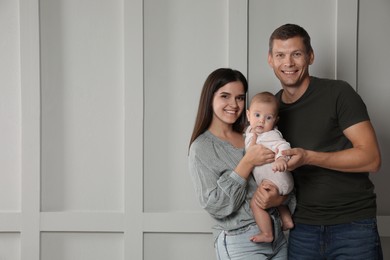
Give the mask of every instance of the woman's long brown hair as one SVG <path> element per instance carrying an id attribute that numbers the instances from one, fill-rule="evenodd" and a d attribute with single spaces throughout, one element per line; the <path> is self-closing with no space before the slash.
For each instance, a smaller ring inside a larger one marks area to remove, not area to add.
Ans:
<path id="1" fill-rule="evenodd" d="M 247 81 L 245 77 L 240 71 L 227 68 L 219 68 L 214 71 L 209 75 L 204 83 L 200 98 L 197 114 L 194 127 L 190 141 L 189 145 L 190 147 L 194 140 L 208 129 L 211 123 L 213 116 L 213 109 L 212 104 L 214 95 L 217 90 L 230 82 L 234 82 L 238 81 L 243 84 L 245 93 L 247 93 L 248 89 L 248 85 Z M 246 120 L 245 113 L 241 113 L 240 117 L 237 120 L 233 125 L 233 130 L 237 132 L 243 132 L 246 124 Z"/>

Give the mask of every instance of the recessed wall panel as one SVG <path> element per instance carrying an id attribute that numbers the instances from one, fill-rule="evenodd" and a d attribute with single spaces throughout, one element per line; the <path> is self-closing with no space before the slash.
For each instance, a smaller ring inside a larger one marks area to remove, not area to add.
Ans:
<path id="1" fill-rule="evenodd" d="M 202 86 L 209 73 L 217 68 L 227 66 L 228 38 L 228 1 L 220 0 L 215 1 L 201 0 L 197 1 L 185 0 L 172 0 L 162 1 L 144 0 L 144 90 L 145 96 L 144 105 L 144 207 L 145 211 L 164 211 L 186 209 L 199 209 L 188 171 L 187 158 L 189 141 L 193 126 Z"/>
<path id="2" fill-rule="evenodd" d="M 1 1 L 0 12 L 0 29 L 1 33 L 0 64 L 0 143 L 0 164 L 1 168 L 0 175 L 0 211 L 19 211 L 21 207 L 20 205 L 21 177 L 21 106 L 20 65 L 20 38 L 19 9 L 18 1 L 8 0 Z"/>
<path id="3" fill-rule="evenodd" d="M 6 259 L 19 260 L 21 259 L 20 254 L 20 233 L 1 233 L 0 231 L 0 259 Z"/>
<path id="4" fill-rule="evenodd" d="M 124 252 L 123 233 L 76 233 L 68 232 L 70 233 L 52 232 L 43 232 L 41 235 L 41 260 L 73 260 L 77 259 L 88 260 L 124 260 Z"/>
<path id="5" fill-rule="evenodd" d="M 375 185 L 375 191 L 377 195 L 378 215 L 385 216 L 390 216 L 390 205 L 388 199 L 388 184 L 390 181 L 390 177 L 388 173 L 390 170 L 390 138 L 389 134 L 390 128 L 390 121 L 387 119 L 386 114 L 390 107 L 390 92 L 388 80 L 388 76 L 390 72 L 387 62 L 390 58 L 390 53 L 388 50 L 388 43 L 390 40 L 390 34 L 384 31 L 384 25 L 390 25 L 390 1 L 379 1 L 375 4 L 362 1 L 359 4 L 359 25 L 358 74 L 358 84 L 357 91 L 361 95 L 367 106 L 370 115 L 371 121 L 375 129 L 381 150 L 382 160 L 382 165 L 380 171 L 370 175 Z M 373 28 L 379 28 L 374 31 Z"/>
<path id="6" fill-rule="evenodd" d="M 390 259 L 390 237 L 382 237 L 381 240 L 382 247 L 383 253 L 383 259 Z"/>
<path id="7" fill-rule="evenodd" d="M 106 1 L 100 0 L 40 0 L 41 79 L 42 115 L 42 211 L 49 211 L 119 211 L 123 209 L 124 122 L 123 77 L 123 4 L 121 0 Z"/>
<path id="8" fill-rule="evenodd" d="M 216 259 L 213 244 L 213 238 L 211 234 L 181 234 L 169 233 L 171 234 L 163 233 L 148 233 L 144 235 L 144 260 L 152 260 L 156 259 L 163 260 L 174 260 L 193 259 L 212 260 Z"/>

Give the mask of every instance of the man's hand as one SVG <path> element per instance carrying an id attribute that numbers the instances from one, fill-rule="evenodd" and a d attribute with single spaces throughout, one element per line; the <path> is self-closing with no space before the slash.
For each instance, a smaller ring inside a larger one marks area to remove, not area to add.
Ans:
<path id="1" fill-rule="evenodd" d="M 282 154 L 285 156 L 289 156 L 290 158 L 287 164 L 288 166 L 287 170 L 290 171 L 291 171 L 303 165 L 308 164 L 306 163 L 307 155 L 307 151 L 301 148 L 293 148 L 291 149 L 282 151 Z"/>

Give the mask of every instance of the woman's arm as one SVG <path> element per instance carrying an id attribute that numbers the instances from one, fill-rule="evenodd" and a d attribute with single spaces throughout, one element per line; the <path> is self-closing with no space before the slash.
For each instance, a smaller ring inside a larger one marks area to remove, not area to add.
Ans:
<path id="1" fill-rule="evenodd" d="M 222 154 L 216 154 L 213 144 L 205 142 L 196 142 L 191 145 L 189 156 L 189 169 L 193 184 L 201 206 L 215 218 L 222 218 L 230 215 L 238 209 L 246 198 L 247 192 L 247 181 L 254 166 L 274 161 L 274 153 L 261 145 L 254 145 L 250 146 L 244 157 L 238 163 L 235 169 L 228 170 L 226 167 L 227 162 Z M 220 171 L 224 168 L 224 172 Z"/>
<path id="2" fill-rule="evenodd" d="M 240 176 L 245 179 L 247 180 L 251 173 L 254 167 L 268 163 L 272 163 L 273 162 L 275 158 L 275 154 L 269 149 L 262 145 L 256 145 L 256 140 L 255 135 L 252 139 L 251 144 L 246 151 L 245 155 L 244 156 L 238 164 L 234 171 Z"/>

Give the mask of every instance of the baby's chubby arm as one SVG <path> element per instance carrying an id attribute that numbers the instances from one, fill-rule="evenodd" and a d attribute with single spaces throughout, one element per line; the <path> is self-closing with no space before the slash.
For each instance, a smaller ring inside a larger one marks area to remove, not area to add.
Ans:
<path id="1" fill-rule="evenodd" d="M 275 172 L 283 172 L 287 171 L 287 166 L 288 158 L 285 156 L 279 156 L 274 162 L 272 166 L 272 170 Z"/>

